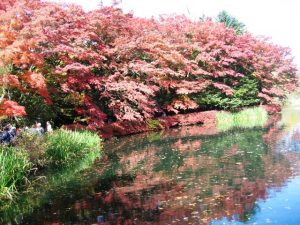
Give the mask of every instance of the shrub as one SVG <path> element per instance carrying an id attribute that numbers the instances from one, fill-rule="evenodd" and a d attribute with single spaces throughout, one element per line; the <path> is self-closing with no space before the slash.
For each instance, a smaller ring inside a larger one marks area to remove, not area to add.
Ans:
<path id="1" fill-rule="evenodd" d="M 239 84 L 232 88 L 232 95 L 227 95 L 221 92 L 217 88 L 211 87 L 207 88 L 205 93 L 195 94 L 191 95 L 191 97 L 197 104 L 201 106 L 205 109 L 219 109 L 232 111 L 236 111 L 244 107 L 249 107 L 254 106 L 259 104 L 260 102 L 258 95 L 259 89 L 258 91 L 259 84 L 255 77 L 249 74 L 239 80 Z M 228 85 L 231 86 L 231 84 Z"/>
<path id="2" fill-rule="evenodd" d="M 46 157 L 52 165 L 61 166 L 66 166 L 71 165 L 77 161 L 77 160 L 82 158 L 91 153 L 96 154 L 94 153 L 98 153 L 100 157 L 101 144 L 101 140 L 97 134 L 86 131 L 70 131 L 61 129 L 56 131 L 47 137 L 47 143 L 48 143 L 46 151 Z"/>
<path id="3" fill-rule="evenodd" d="M 30 133 L 31 132 L 23 132 L 15 139 L 14 143 L 15 147 L 19 149 L 25 149 L 28 154 L 30 162 L 35 166 L 40 167 L 38 168 L 45 167 L 47 163 L 47 161 L 45 157 L 45 151 L 47 146 L 46 137 Z"/>
<path id="4" fill-rule="evenodd" d="M 24 182 L 27 174 L 30 168 L 31 164 L 29 161 L 27 153 L 25 151 L 16 149 L 16 148 L 0 145 L 0 201 L 7 199 L 12 199 L 13 195 L 17 192 L 17 186 Z"/>

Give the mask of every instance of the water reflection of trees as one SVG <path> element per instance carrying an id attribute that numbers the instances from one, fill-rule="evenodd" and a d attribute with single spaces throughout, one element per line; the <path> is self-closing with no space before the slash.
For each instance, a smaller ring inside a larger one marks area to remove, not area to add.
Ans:
<path id="1" fill-rule="evenodd" d="M 211 136 L 195 136 L 197 126 L 188 129 L 162 133 L 135 136 L 108 143 L 105 148 L 113 150 L 106 153 L 111 163 L 104 172 L 98 174 L 96 167 L 89 187 L 84 186 L 88 191 L 87 197 L 76 197 L 76 193 L 68 193 L 72 198 L 66 196 L 54 199 L 51 207 L 36 211 L 36 217 L 43 218 L 50 222 L 58 221 L 62 222 L 95 223 L 97 217 L 108 221 L 112 224 L 209 224 L 212 220 L 224 218 L 246 221 L 259 209 L 255 202 L 260 199 L 266 199 L 268 194 L 268 188 L 273 187 L 280 188 L 292 174 L 289 159 L 280 153 L 274 151 L 271 144 L 279 131 L 267 129 L 240 130 Z M 42 217 L 46 213 L 52 217 Z M 193 131 L 191 136 L 187 130 Z"/>

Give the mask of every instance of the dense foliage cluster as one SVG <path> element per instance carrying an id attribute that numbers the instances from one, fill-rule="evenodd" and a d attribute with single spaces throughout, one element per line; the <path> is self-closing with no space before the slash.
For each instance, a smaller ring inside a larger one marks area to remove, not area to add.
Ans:
<path id="1" fill-rule="evenodd" d="M 242 107 L 263 104 L 276 103 L 297 85 L 296 70 L 289 53 L 289 49 L 272 44 L 264 38 L 255 37 L 249 33 L 237 34 L 234 29 L 228 28 L 224 24 L 206 20 L 192 21 L 182 16 L 162 17 L 158 20 L 138 18 L 130 14 L 125 14 L 119 9 L 112 7 L 106 7 L 86 13 L 78 6 L 49 3 L 38 0 L 5 0 L 0 3 L 0 67 L 1 101 L 0 116 L 23 115 L 27 113 L 29 119 L 39 116 L 45 119 L 51 119 L 58 123 L 83 123 L 94 129 L 100 128 L 106 123 L 114 121 L 144 121 L 162 115 L 212 109 L 223 109 L 236 110 Z"/>

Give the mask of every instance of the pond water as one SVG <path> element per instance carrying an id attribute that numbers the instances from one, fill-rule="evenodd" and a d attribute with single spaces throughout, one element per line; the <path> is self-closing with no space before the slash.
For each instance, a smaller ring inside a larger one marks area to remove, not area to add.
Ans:
<path id="1" fill-rule="evenodd" d="M 187 127 L 160 132 L 138 135 L 112 140 L 105 143 L 105 156 L 101 161 L 88 168 L 81 165 L 58 176 L 47 178 L 48 185 L 42 186 L 39 190 L 39 194 L 30 194 L 16 204 L 14 208 L 2 215 L 6 218 L 14 217 L 9 224 L 50 224 L 177 224 L 211 224 L 215 225 L 224 224 L 291 224 L 300 225 L 300 178 L 299 173 L 300 163 L 300 109 L 293 107 L 284 110 L 281 120 L 265 128 L 237 129 L 217 134 L 208 130 L 208 135 L 197 136 L 199 126 Z"/>

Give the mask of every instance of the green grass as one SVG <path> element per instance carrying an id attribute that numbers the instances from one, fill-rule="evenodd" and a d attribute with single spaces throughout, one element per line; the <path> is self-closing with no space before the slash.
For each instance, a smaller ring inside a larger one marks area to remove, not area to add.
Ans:
<path id="1" fill-rule="evenodd" d="M 11 147 L 6 146 L 4 145 L 0 145 L 0 202 L 3 200 L 12 200 L 16 192 L 17 194 L 17 189 L 20 184 L 25 181 L 26 176 L 31 166 L 31 164 L 29 161 L 27 153 L 25 151 Z"/>
<path id="2" fill-rule="evenodd" d="M 51 169 L 62 168 L 66 167 L 71 168 L 78 167 L 82 168 L 82 165 L 89 165 L 101 156 L 101 148 L 102 150 L 101 140 L 97 134 L 86 131 L 77 131 L 57 130 L 52 133 L 44 136 L 33 135 L 25 133 L 19 136 L 12 147 L 0 144 L 0 208 L 2 208 L 5 202 L 13 202 L 14 198 L 22 189 L 27 190 L 29 183 L 25 183 L 30 179 L 32 183 L 36 179 L 34 175 L 29 176 L 29 171 L 34 168 L 36 169 L 43 168 L 44 173 Z"/>
<path id="3" fill-rule="evenodd" d="M 69 131 L 60 129 L 56 131 L 47 137 L 47 143 L 48 143 L 46 151 L 46 157 L 49 161 L 50 164 L 62 167 L 70 165 L 76 161 L 93 152 L 100 156 L 101 148 L 101 140 L 97 134 L 86 131 Z"/>
<path id="4" fill-rule="evenodd" d="M 80 192 L 84 188 L 89 187 L 91 184 L 89 179 L 85 179 L 85 176 L 82 175 L 86 169 L 90 168 L 93 164 L 96 158 L 99 158 L 99 154 L 91 151 L 90 153 L 83 158 L 76 161 L 73 165 L 66 168 L 56 169 L 52 170 L 50 169 L 44 172 L 40 179 L 35 180 L 31 181 L 31 187 L 25 192 L 19 194 L 11 201 L 0 202 L 0 224 L 9 224 L 12 218 L 21 218 L 26 215 L 31 213 L 37 208 L 41 207 L 46 204 L 53 200 L 57 195 L 61 195 L 61 193 L 70 193 L 68 192 L 76 193 Z M 16 225 L 22 222 L 20 221 L 16 221 Z"/>
<path id="5" fill-rule="evenodd" d="M 241 111 L 237 113 L 222 112 L 218 112 L 216 116 L 217 122 L 217 127 L 220 131 L 224 131 L 229 130 L 229 129 L 238 127 L 241 128 L 246 128 L 261 127 L 265 125 L 267 121 L 268 117 L 266 110 L 260 107 L 255 107 L 251 108 L 248 108 Z"/>

